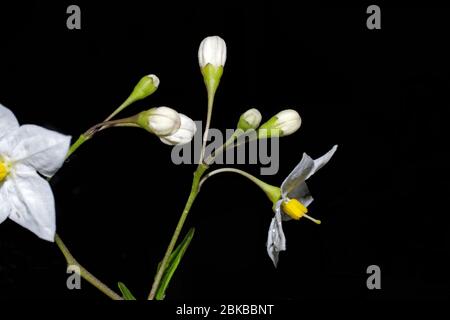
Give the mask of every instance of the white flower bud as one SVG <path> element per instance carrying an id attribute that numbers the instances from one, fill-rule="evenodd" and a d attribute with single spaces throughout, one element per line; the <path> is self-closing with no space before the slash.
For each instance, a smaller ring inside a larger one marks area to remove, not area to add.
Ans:
<path id="1" fill-rule="evenodd" d="M 265 138 L 276 136 L 286 136 L 291 134 L 295 132 L 300 128 L 301 124 L 301 120 L 300 116 L 297 111 L 291 109 L 287 109 L 280 112 L 274 116 L 261 126 L 258 131 L 260 137 Z"/>
<path id="2" fill-rule="evenodd" d="M 181 124 L 178 130 L 174 133 L 168 136 L 160 137 L 160 140 L 164 143 L 170 145 L 179 145 L 188 143 L 191 141 L 197 130 L 195 122 L 191 119 L 183 114 L 179 114 L 181 120 Z"/>
<path id="3" fill-rule="evenodd" d="M 208 63 L 216 67 L 223 67 L 225 64 L 227 55 L 227 51 L 226 44 L 224 40 L 218 36 L 211 36 L 206 38 L 200 43 L 198 54 L 199 64 L 201 68 L 205 67 Z"/>
<path id="4" fill-rule="evenodd" d="M 180 114 L 174 110 L 170 108 L 162 106 L 163 107 L 154 108 L 140 113 L 138 117 L 137 123 L 142 127 L 158 136 L 166 136 L 175 133 L 180 127 L 181 123 Z"/>
<path id="5" fill-rule="evenodd" d="M 294 110 L 290 109 L 288 109 L 280 112 L 276 115 L 277 119 L 277 128 L 281 130 L 281 135 L 284 136 L 289 135 L 295 132 L 300 128 L 301 124 L 301 118 L 298 112 Z"/>
<path id="6" fill-rule="evenodd" d="M 241 115 L 241 116 L 238 123 L 238 129 L 242 129 L 242 130 L 246 131 L 250 129 L 257 129 L 259 126 L 262 119 L 262 115 L 261 114 L 257 109 L 253 108 L 247 111 Z"/>

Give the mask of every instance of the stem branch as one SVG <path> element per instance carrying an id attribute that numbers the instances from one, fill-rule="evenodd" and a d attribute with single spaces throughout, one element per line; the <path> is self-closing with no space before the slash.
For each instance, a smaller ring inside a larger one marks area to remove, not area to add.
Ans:
<path id="1" fill-rule="evenodd" d="M 90 283 L 95 287 L 106 295 L 113 300 L 123 300 L 123 298 L 117 294 L 88 271 L 84 267 L 80 265 L 72 255 L 61 239 L 57 233 L 55 236 L 55 242 L 60 250 L 63 254 L 67 262 L 68 266 L 73 265 L 77 266 L 80 270 L 80 276 Z"/>
<path id="2" fill-rule="evenodd" d="M 150 293 L 147 300 L 152 300 L 154 299 L 163 275 L 167 267 L 167 264 L 176 244 L 185 222 L 191 208 L 198 194 L 199 190 L 199 183 L 202 176 L 205 171 L 208 167 L 204 165 L 200 164 L 194 174 L 191 190 L 189 197 L 187 201 L 184 209 L 181 215 L 166 251 L 157 273 L 154 279 Z"/>

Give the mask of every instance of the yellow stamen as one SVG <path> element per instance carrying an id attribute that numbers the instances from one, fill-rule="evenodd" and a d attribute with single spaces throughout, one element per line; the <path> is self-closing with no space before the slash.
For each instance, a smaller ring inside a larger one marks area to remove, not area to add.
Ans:
<path id="1" fill-rule="evenodd" d="M 287 214 L 292 218 L 296 220 L 298 220 L 302 217 L 304 217 L 316 223 L 316 224 L 320 224 L 322 222 L 307 215 L 308 210 L 301 202 L 296 199 L 289 199 L 284 201 L 283 201 L 281 206 L 282 206 L 283 211 Z"/>
<path id="2" fill-rule="evenodd" d="M 9 172 L 9 170 L 8 166 L 4 162 L 0 161 L 0 182 L 3 182 L 7 176 Z"/>

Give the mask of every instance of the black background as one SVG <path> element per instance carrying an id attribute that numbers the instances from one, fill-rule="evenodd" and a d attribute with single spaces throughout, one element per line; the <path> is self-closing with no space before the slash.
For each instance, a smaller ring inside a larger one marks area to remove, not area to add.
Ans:
<path id="1" fill-rule="evenodd" d="M 12 110 L 22 123 L 33 123 L 75 136 L 104 118 L 125 99 L 136 82 L 145 74 L 156 73 L 162 81 L 159 90 L 152 96 L 129 107 L 122 115 L 131 115 L 148 108 L 163 105 L 171 106 L 197 120 L 205 120 L 206 96 L 197 61 L 198 44 L 205 36 L 218 34 L 227 41 L 228 58 L 213 113 L 213 128 L 233 128 L 240 114 L 255 105 L 266 119 L 284 108 L 297 108 L 303 119 L 302 128 L 295 134 L 281 140 L 280 173 L 262 179 L 278 186 L 306 152 L 316 159 L 337 143 L 340 147 L 331 162 L 308 183 L 316 201 L 309 207 L 312 215 L 324 221 L 320 227 L 304 220 L 284 224 L 289 250 L 281 255 L 277 270 L 266 255 L 265 240 L 272 213 L 270 201 L 248 181 L 236 175 L 219 175 L 209 181 L 196 201 L 186 226 L 196 226 L 196 235 L 170 287 L 166 299 L 216 301 L 235 299 L 291 300 L 312 298 L 389 299 L 431 299 L 448 297 L 448 210 L 444 202 L 449 190 L 446 168 L 449 159 L 446 110 L 449 105 L 448 9 L 422 5 L 382 6 L 382 30 L 367 30 L 366 6 L 255 4 L 167 3 L 163 6 L 153 1 L 109 3 L 33 1 L 0 6 L 0 102 Z M 84 145 L 52 181 L 56 198 L 58 231 L 79 262 L 114 289 L 121 280 L 141 299 L 147 296 L 157 264 L 163 255 L 189 191 L 194 165 L 174 166 L 170 160 L 171 149 L 141 129 L 110 129 Z M 65 261 L 55 245 L 44 241 L 9 220 L 0 225 L 0 298 L 107 299 L 84 281 L 81 290 L 66 289 Z M 66 7 L 78 3 L 82 12 L 82 30 L 66 29 Z M 373 264 L 380 265 L 382 290 L 368 291 L 366 268 Z M 258 176 L 260 166 L 239 166 Z"/>

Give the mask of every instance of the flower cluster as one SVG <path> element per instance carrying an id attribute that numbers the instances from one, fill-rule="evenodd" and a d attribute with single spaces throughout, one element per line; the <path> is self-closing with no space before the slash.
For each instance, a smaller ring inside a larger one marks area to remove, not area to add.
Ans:
<path id="1" fill-rule="evenodd" d="M 305 181 L 329 161 L 337 149 L 335 145 L 328 153 L 316 160 L 312 160 L 308 155 L 304 154 L 302 160 L 282 184 L 280 188 L 269 185 L 243 171 L 232 168 L 219 169 L 207 174 L 206 178 L 220 172 L 236 172 L 250 179 L 263 189 L 273 203 L 273 210 L 275 214 L 270 224 L 267 242 L 267 252 L 276 267 L 277 266 L 280 252 L 286 250 L 286 240 L 282 226 L 282 221 L 293 219 L 298 220 L 302 217 L 307 218 L 320 225 L 320 221 L 309 216 L 307 208 L 313 200 Z M 261 112 L 255 108 L 251 108 L 241 115 L 236 128 L 244 132 L 251 130 L 256 130 L 258 139 L 264 139 L 288 136 L 296 132 L 301 126 L 302 121 L 298 111 L 291 109 L 286 109 L 281 111 L 261 125 L 262 117 Z M 220 37 L 215 36 L 204 39 L 200 45 L 198 58 L 210 100 L 213 98 L 223 72 L 223 68 L 226 60 L 226 44 Z M 230 140 L 224 147 L 230 147 Z M 209 114 L 213 106 L 209 105 Z M 208 114 L 207 124 L 208 126 L 210 118 Z M 212 162 L 206 161 L 207 165 Z"/>
<path id="2" fill-rule="evenodd" d="M 169 145 L 184 144 L 189 143 L 195 134 L 197 129 L 194 121 L 185 115 L 178 112 L 171 108 L 165 106 L 161 106 L 144 111 L 133 117 L 124 119 L 118 122 L 135 124 L 152 133 L 159 137 L 162 142 Z M 154 93 L 159 86 L 160 82 L 159 78 L 155 75 L 149 75 L 143 77 L 138 83 L 123 105 L 116 110 L 107 120 L 111 119 L 121 111 L 128 105 L 138 100 L 145 98 Z"/>
<path id="3" fill-rule="evenodd" d="M 115 117 L 132 103 L 147 98 L 159 89 L 160 81 L 156 75 L 151 74 L 141 78 L 125 101 L 103 121 L 91 127 L 70 146 L 71 137 L 33 125 L 19 126 L 18 121 L 10 110 L 0 104 L 0 223 L 9 218 L 33 232 L 42 239 L 55 242 L 64 254 L 69 265 L 77 264 L 56 232 L 54 198 L 48 181 L 63 164 L 65 159 L 70 156 L 84 143 L 95 136 L 98 132 L 111 127 L 139 127 L 158 137 L 162 143 L 173 146 L 189 143 L 197 131 L 196 123 L 189 117 L 166 106 L 153 107 L 132 116 L 119 119 Z M 163 299 L 168 285 L 194 234 L 194 229 L 190 230 L 184 239 L 176 246 L 188 214 L 206 179 L 218 173 L 227 172 L 237 173 L 249 179 L 265 192 L 272 203 L 273 216 L 270 223 L 267 241 L 267 252 L 274 265 L 277 266 L 280 252 L 286 250 L 286 239 L 282 225 L 283 221 L 306 218 L 318 224 L 322 223 L 309 215 L 308 208 L 313 200 L 306 183 L 309 178 L 330 161 L 336 151 L 337 145 L 320 158 L 314 160 L 305 153 L 300 162 L 283 182 L 280 187 L 268 184 L 246 172 L 235 168 L 224 168 L 208 171 L 215 157 L 222 151 L 234 146 L 239 137 L 249 131 L 255 131 L 254 139 L 267 139 L 284 137 L 293 134 L 301 127 L 302 121 L 299 113 L 293 109 L 284 109 L 261 124 L 263 117 L 258 109 L 252 108 L 243 113 L 238 120 L 235 132 L 223 146 L 207 157 L 205 153 L 215 96 L 222 77 L 227 56 L 227 47 L 224 40 L 217 36 L 204 38 L 199 47 L 198 61 L 206 88 L 208 101 L 205 129 L 203 135 L 203 145 L 199 164 L 193 176 L 191 191 L 174 233 L 163 258 L 158 267 L 148 299 Z M 123 283 L 118 283 L 123 296 L 118 295 L 82 268 L 81 275 L 104 293 L 113 299 L 135 299 Z"/>
<path id="4" fill-rule="evenodd" d="M 189 143 L 195 134 L 197 129 L 194 121 L 185 115 L 167 107 L 159 107 L 150 109 L 128 118 L 116 120 L 112 120 L 115 116 L 132 103 L 150 96 L 156 91 L 160 83 L 159 78 L 152 74 L 143 77 L 137 84 L 128 98 L 104 121 L 93 127 L 80 137 L 69 150 L 71 137 L 33 125 L 27 125 L 19 126 L 18 121 L 10 110 L 0 104 L 0 223 L 9 218 L 31 231 L 41 238 L 50 241 L 54 241 L 56 229 L 54 197 L 48 182 L 38 174 L 50 178 L 63 164 L 65 159 L 85 141 L 93 137 L 96 132 L 109 127 L 118 126 L 137 126 L 143 128 L 159 137 L 162 142 L 169 145 L 173 145 Z"/>

